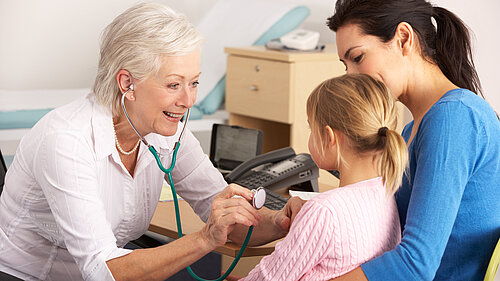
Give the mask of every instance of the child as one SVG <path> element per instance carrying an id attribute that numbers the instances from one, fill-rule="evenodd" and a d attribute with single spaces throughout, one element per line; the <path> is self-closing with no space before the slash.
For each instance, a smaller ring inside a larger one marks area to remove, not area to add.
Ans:
<path id="1" fill-rule="evenodd" d="M 400 242 L 401 234 L 400 222 L 393 194 L 400 185 L 407 162 L 407 149 L 405 141 L 396 131 L 397 117 L 395 101 L 383 83 L 367 75 L 357 74 L 333 78 L 325 81 L 314 90 L 307 101 L 308 122 L 311 129 L 309 140 L 309 149 L 312 157 L 319 168 L 330 170 L 340 170 L 340 187 L 321 194 L 307 202 L 296 217 L 286 238 L 277 244 L 274 253 L 263 258 L 244 280 L 329 280 L 347 272 L 393 248 Z"/>

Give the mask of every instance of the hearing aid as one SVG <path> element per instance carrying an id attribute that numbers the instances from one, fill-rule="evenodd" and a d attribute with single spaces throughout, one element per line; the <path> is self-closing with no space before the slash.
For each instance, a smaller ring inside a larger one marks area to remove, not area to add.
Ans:
<path id="1" fill-rule="evenodd" d="M 257 209 L 261 209 L 263 207 L 266 200 L 266 193 L 263 187 L 258 187 L 260 188 L 254 189 L 252 190 L 253 194 L 252 203 L 253 207 Z"/>

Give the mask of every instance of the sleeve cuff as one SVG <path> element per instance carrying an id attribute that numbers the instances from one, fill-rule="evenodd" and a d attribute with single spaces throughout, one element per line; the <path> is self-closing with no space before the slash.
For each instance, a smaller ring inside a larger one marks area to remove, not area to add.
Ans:
<path id="1" fill-rule="evenodd" d="M 128 254 L 133 251 L 132 250 L 121 248 L 114 248 L 107 256 L 106 261 L 108 261 L 112 259 L 117 258 Z"/>
<path id="2" fill-rule="evenodd" d="M 129 250 L 120 248 L 111 248 L 104 250 L 98 255 L 96 260 L 94 261 L 94 265 L 92 270 L 84 277 L 85 280 L 106 281 L 115 281 L 113 276 L 106 263 L 108 261 L 112 259 L 120 257 L 130 253 L 133 250 Z"/>
<path id="3" fill-rule="evenodd" d="M 401 259 L 397 258 L 398 254 L 395 249 L 391 251 L 387 252 L 380 256 L 361 265 L 363 271 L 369 281 L 385 280 L 389 280 L 395 277 L 399 280 L 409 280 L 407 281 L 415 280 L 414 275 L 410 273 L 406 267 L 402 265 Z"/>

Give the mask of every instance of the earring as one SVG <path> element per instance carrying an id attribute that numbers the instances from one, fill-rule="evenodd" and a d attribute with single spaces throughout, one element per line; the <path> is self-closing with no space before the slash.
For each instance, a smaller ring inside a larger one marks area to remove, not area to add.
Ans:
<path id="1" fill-rule="evenodd" d="M 134 95 L 131 95 L 131 99 L 134 99 Z"/>

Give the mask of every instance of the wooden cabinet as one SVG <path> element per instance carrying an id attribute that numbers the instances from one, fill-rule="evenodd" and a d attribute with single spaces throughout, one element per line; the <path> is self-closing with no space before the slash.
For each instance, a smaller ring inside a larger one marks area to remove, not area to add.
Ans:
<path id="1" fill-rule="evenodd" d="M 262 119 L 289 124 L 293 124 L 293 100 L 291 79 L 293 68 L 289 63 L 236 56 L 231 56 L 228 60 L 228 69 L 231 69 L 226 82 L 227 88 L 231 92 L 230 96 L 226 96 L 226 106 L 231 108 L 231 112 Z"/>
<path id="2" fill-rule="evenodd" d="M 307 98 L 314 88 L 326 79 L 344 74 L 346 69 L 339 59 L 334 45 L 328 45 L 324 51 L 315 53 L 273 51 L 261 46 L 256 46 L 237 48 L 224 48 L 228 55 L 226 81 L 226 110 L 230 113 L 229 124 L 259 129 L 264 132 L 263 153 L 287 146 L 292 146 L 297 153 L 308 152 L 309 127 L 307 122 L 306 105 Z M 338 186 L 338 180 L 325 171 L 320 171 L 320 186 Z"/>

